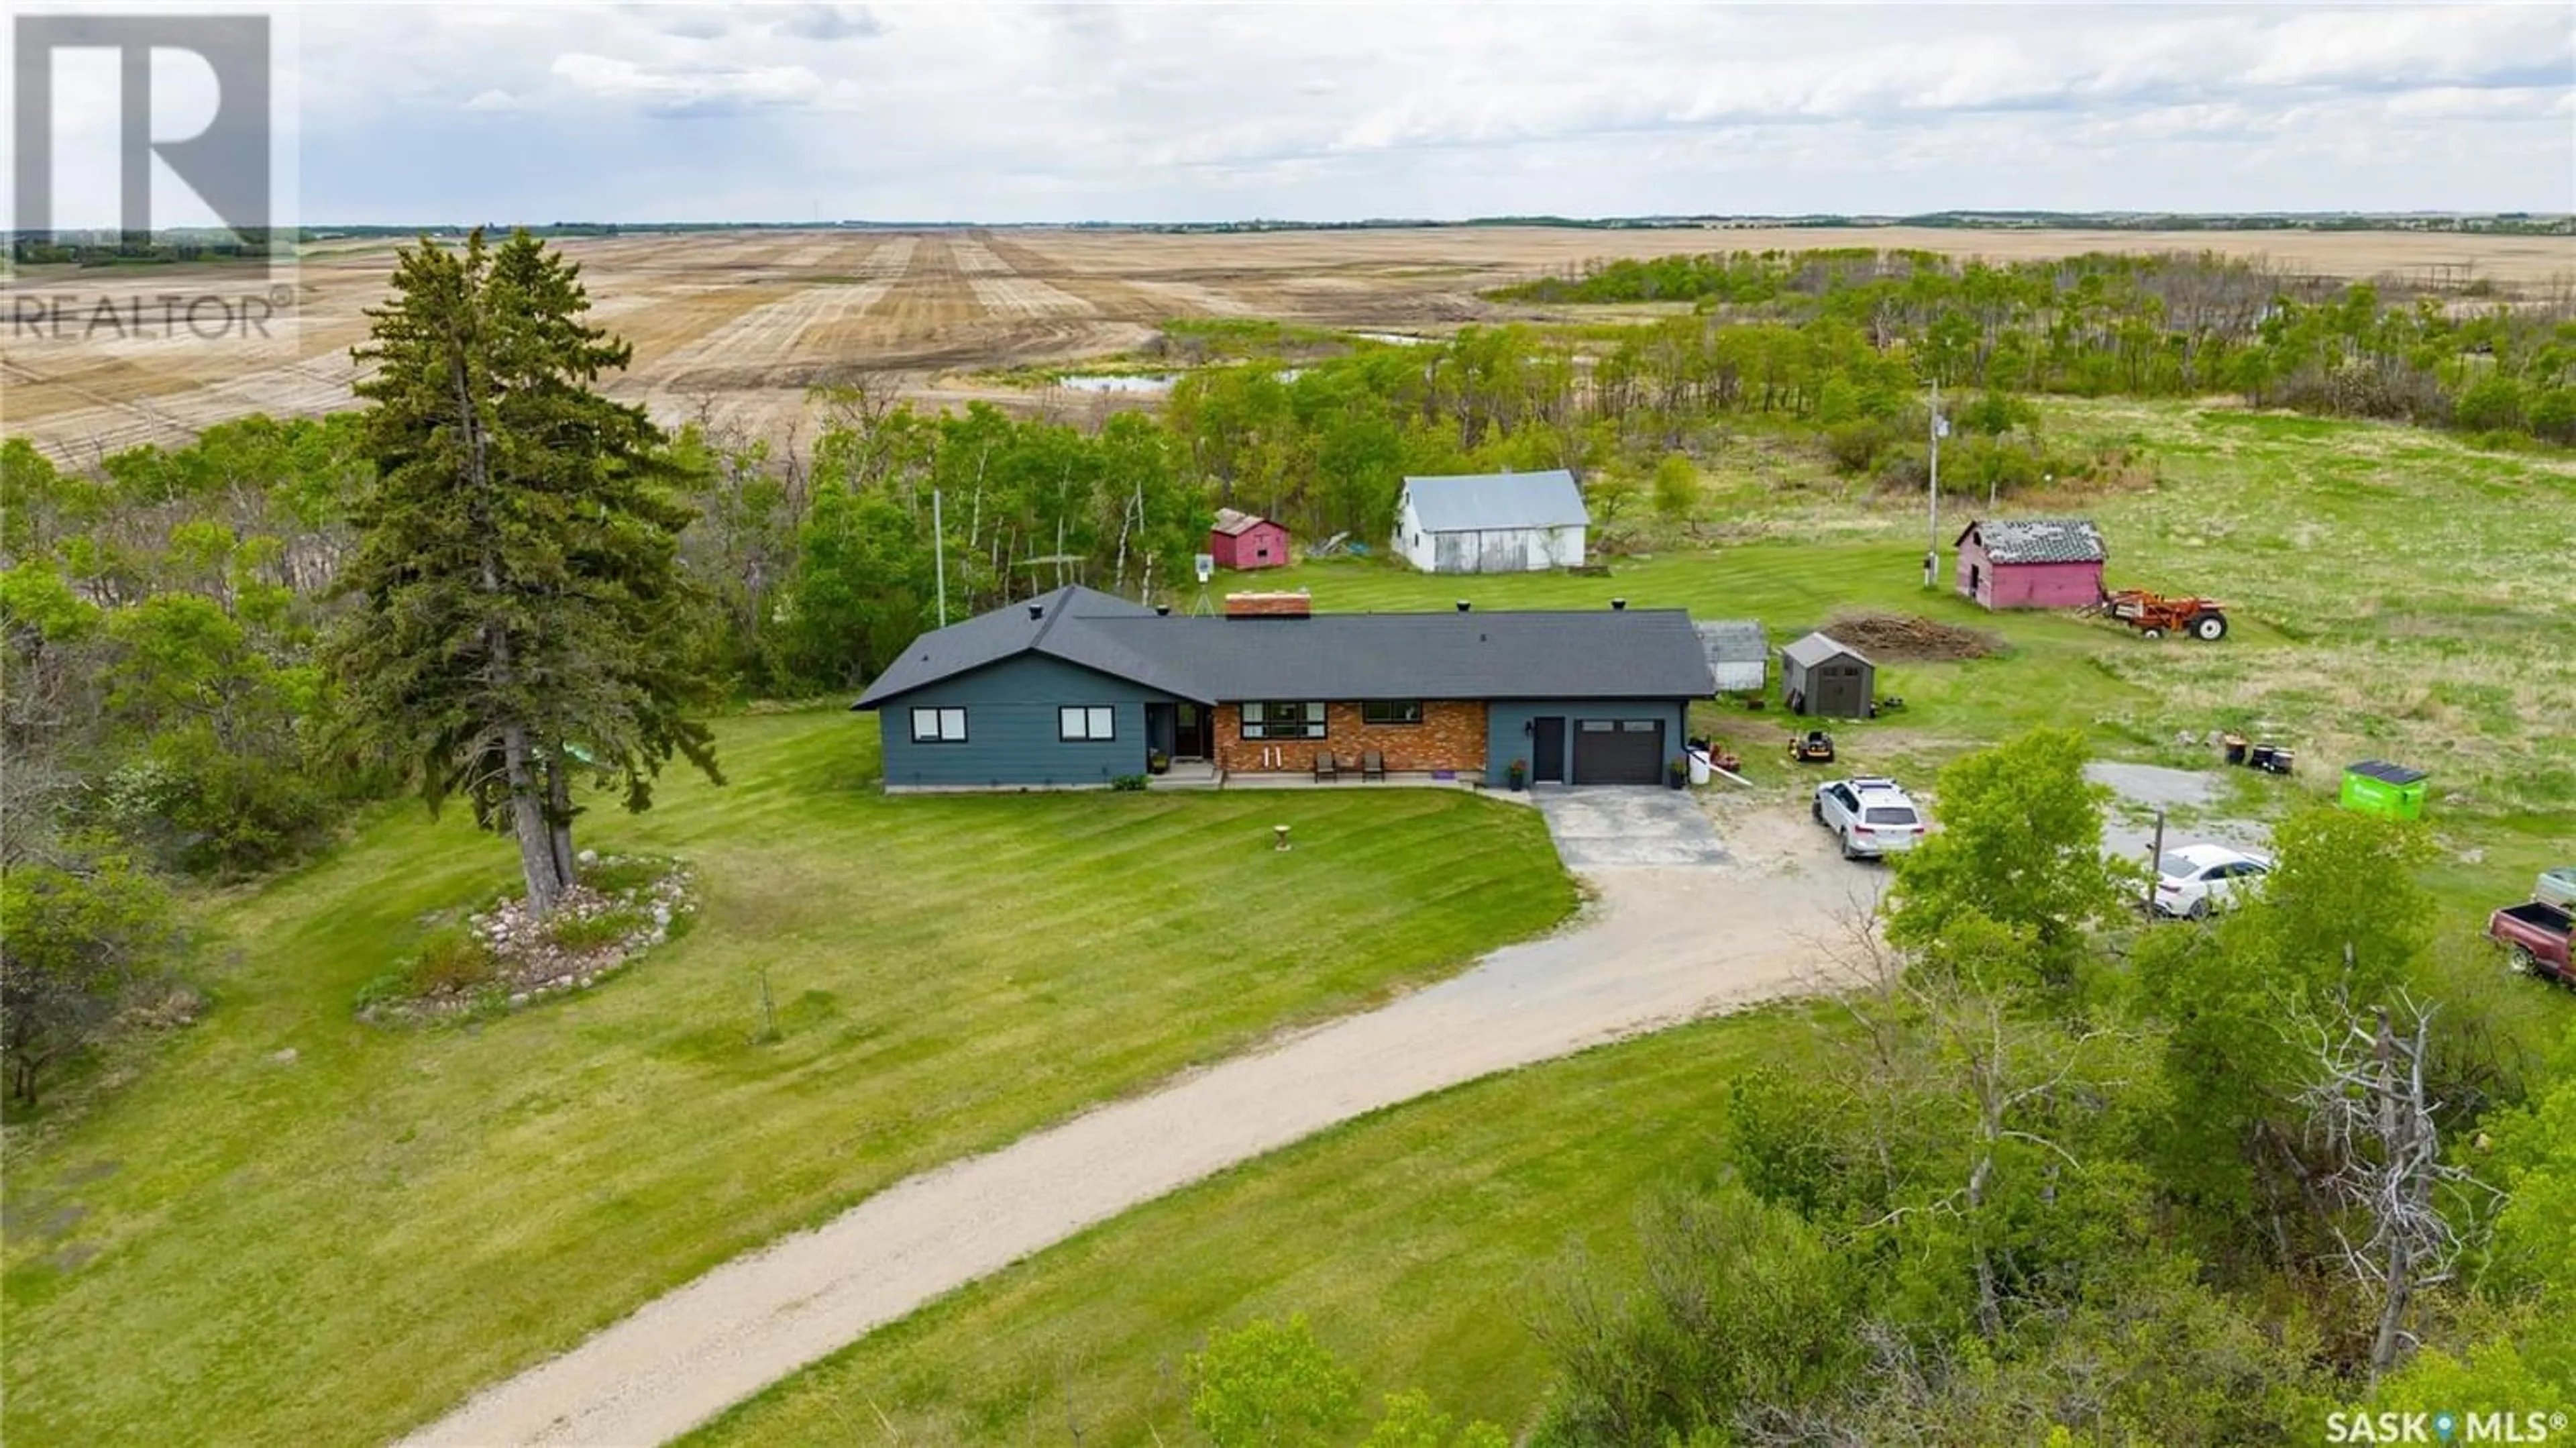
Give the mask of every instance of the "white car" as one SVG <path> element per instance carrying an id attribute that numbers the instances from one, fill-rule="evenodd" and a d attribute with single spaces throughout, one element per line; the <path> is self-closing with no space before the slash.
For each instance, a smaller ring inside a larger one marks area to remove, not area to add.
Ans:
<path id="1" fill-rule="evenodd" d="M 2160 857 L 2154 902 L 2158 915 L 2206 919 L 2213 912 L 2240 902 L 2269 873 L 2273 862 L 2265 857 L 2214 844 L 2192 844 L 2168 850 Z"/>
<path id="2" fill-rule="evenodd" d="M 1928 832 L 1924 816 L 1904 790 L 1889 778 L 1856 778 L 1826 782 L 1815 790 L 1813 817 L 1837 835 L 1845 858 L 1878 857 L 1911 849 Z"/>

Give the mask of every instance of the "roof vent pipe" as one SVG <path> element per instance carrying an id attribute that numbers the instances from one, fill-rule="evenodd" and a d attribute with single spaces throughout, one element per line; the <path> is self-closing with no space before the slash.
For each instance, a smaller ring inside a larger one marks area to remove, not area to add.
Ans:
<path id="1" fill-rule="evenodd" d="M 1462 599 L 1456 601 L 1456 610 L 1460 613 L 1466 613 L 1470 611 L 1471 607 L 1470 601 Z"/>
<path id="2" fill-rule="evenodd" d="M 1169 617 L 1171 610 L 1170 604 L 1158 604 L 1155 609 L 1157 617 Z"/>
<path id="3" fill-rule="evenodd" d="M 1044 615 L 1044 604 L 1037 602 L 1032 602 L 1027 605 L 1028 617 L 1033 620 L 1043 619 Z"/>
<path id="4" fill-rule="evenodd" d="M 1613 611 L 1624 611 L 1627 605 L 1627 600 L 1623 597 L 1615 597 L 1610 600 L 1610 605 Z"/>

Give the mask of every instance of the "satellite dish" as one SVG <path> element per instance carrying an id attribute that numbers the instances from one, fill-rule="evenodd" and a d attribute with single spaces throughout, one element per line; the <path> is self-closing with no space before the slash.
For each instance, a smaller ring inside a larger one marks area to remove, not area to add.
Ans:
<path id="1" fill-rule="evenodd" d="M 1215 568 L 1215 560 L 1212 554 L 1201 553 L 1194 556 L 1194 564 L 1196 579 L 1202 585 L 1208 584 L 1212 579 Z"/>

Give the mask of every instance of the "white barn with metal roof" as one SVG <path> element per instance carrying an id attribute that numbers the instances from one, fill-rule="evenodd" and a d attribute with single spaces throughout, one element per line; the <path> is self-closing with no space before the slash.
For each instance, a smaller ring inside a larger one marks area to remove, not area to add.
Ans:
<path id="1" fill-rule="evenodd" d="M 1496 573 L 1538 571 L 1584 564 L 1589 518 L 1579 487 L 1569 470 L 1556 469 L 1538 472 L 1453 476 L 1407 476 L 1399 500 L 1394 550 L 1419 570 L 1438 573 Z"/>

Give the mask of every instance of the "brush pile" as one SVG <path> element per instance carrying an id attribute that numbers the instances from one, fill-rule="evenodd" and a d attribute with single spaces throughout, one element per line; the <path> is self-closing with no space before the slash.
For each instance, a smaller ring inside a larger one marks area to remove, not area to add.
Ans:
<path id="1" fill-rule="evenodd" d="M 1998 635 L 1982 630 L 1945 624 L 1920 616 L 1878 612 L 1847 612 L 1833 617 L 1824 630 L 1836 640 L 1878 661 L 1954 661 L 1985 657 L 2002 651 L 2003 641 Z"/>

